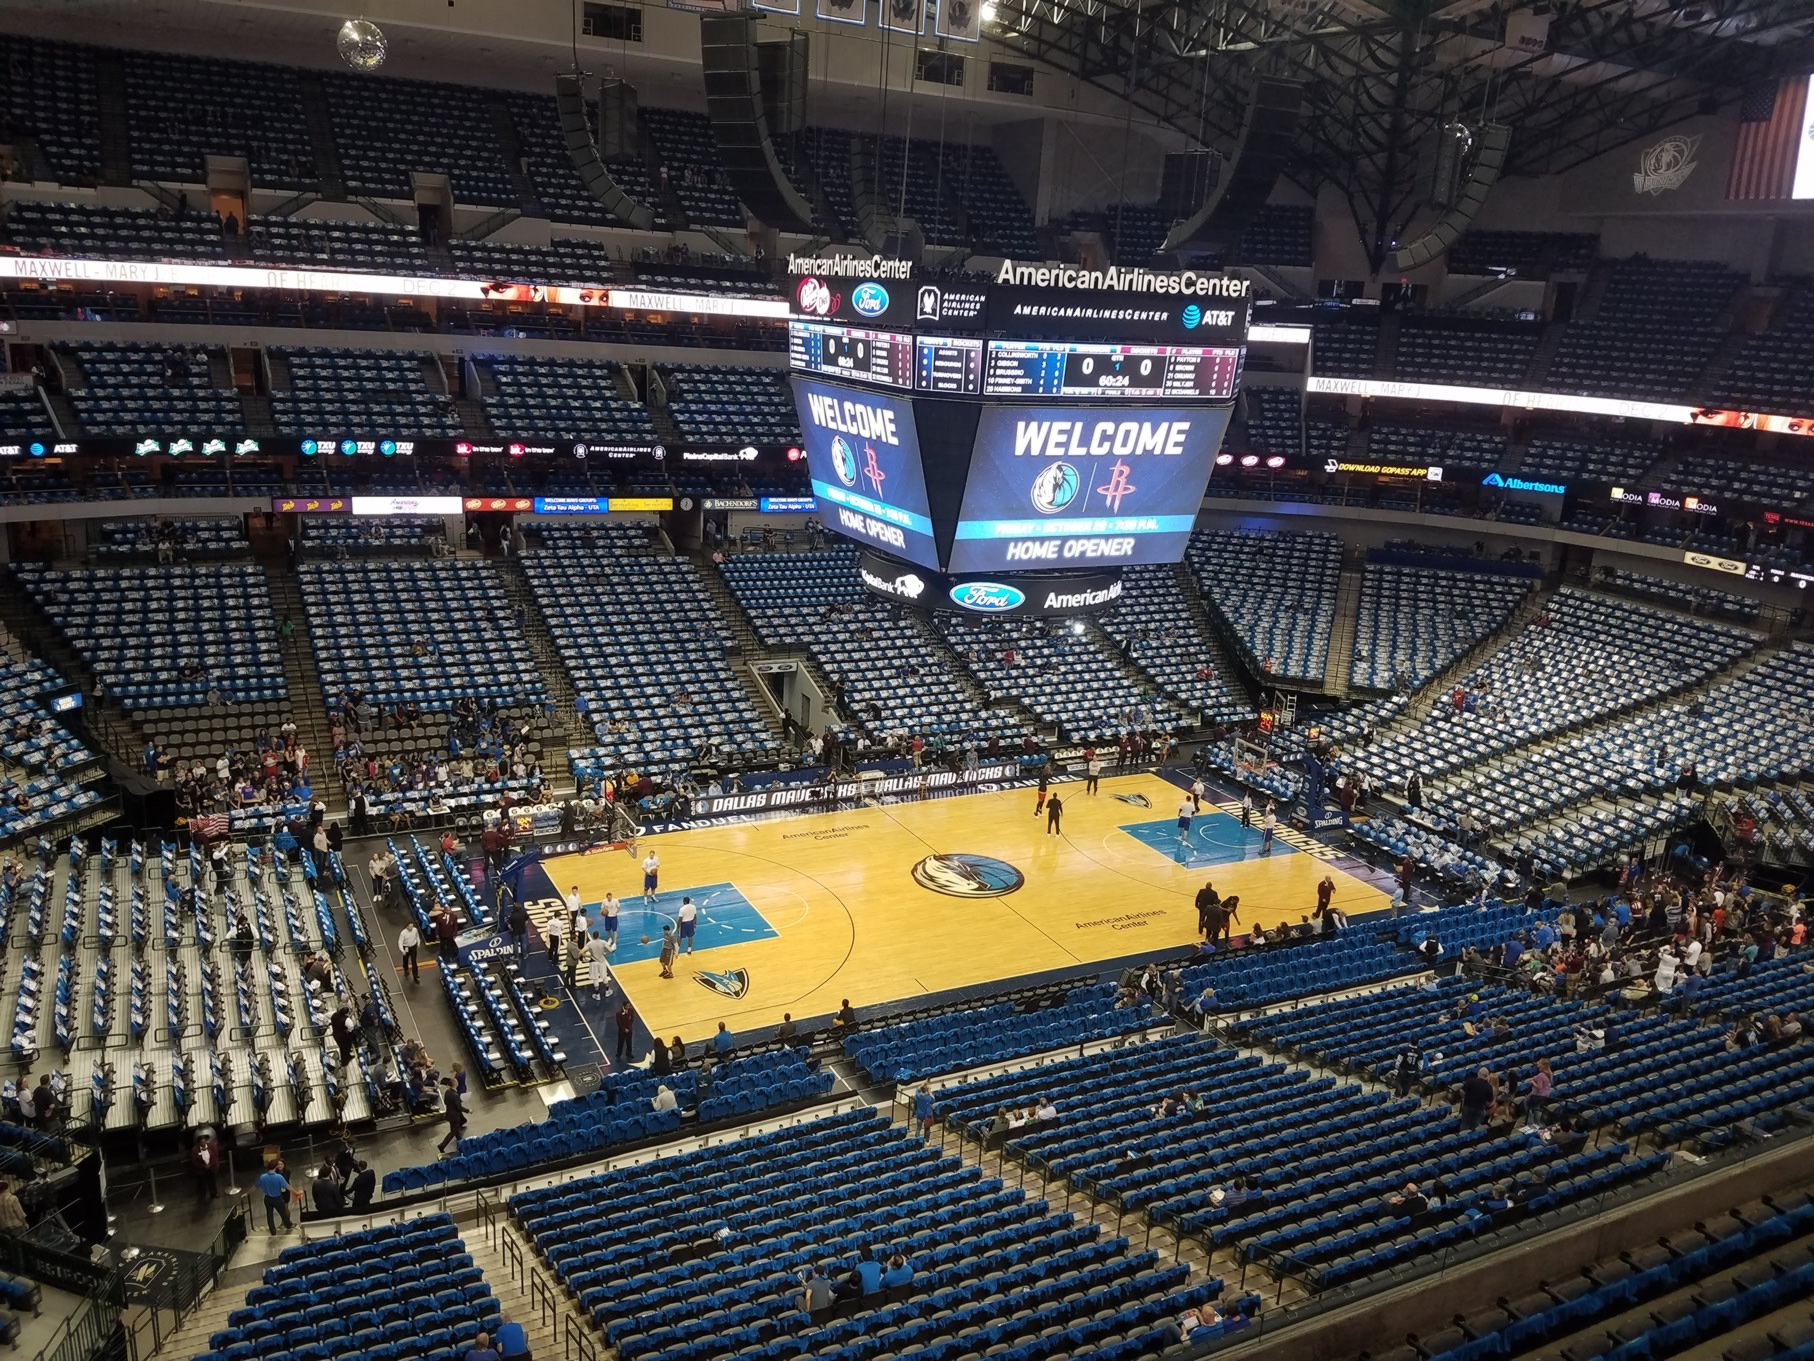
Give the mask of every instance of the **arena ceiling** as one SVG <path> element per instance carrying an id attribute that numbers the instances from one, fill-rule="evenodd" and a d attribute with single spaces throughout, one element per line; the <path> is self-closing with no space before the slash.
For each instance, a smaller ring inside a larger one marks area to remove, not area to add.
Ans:
<path id="1" fill-rule="evenodd" d="M 1566 0 L 1516 6 L 1484 0 L 1080 0 L 993 0 L 988 35 L 1120 96 L 1137 109 L 1220 151 L 1235 144 L 1253 78 L 1263 74 L 1305 82 L 1307 98 L 1289 176 L 1308 190 L 1331 183 L 1345 193 L 1376 264 L 1428 192 L 1438 132 L 1450 122 L 1507 124 L 1512 131 L 1507 174 L 1556 174 L 1690 117 L 1737 103 L 1746 86 L 1814 67 L 1814 0 Z M 1523 14 L 1548 21 L 1547 35 L 1536 50 L 1507 44 L 1507 21 Z"/>

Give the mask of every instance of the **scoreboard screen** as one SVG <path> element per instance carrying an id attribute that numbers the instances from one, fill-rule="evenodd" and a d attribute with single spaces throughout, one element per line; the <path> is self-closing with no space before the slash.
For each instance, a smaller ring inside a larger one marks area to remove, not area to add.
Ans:
<path id="1" fill-rule="evenodd" d="M 975 396 L 982 392 L 983 346 L 982 340 L 958 337 L 922 336 L 914 337 L 916 364 L 914 387 L 917 391 L 940 395 Z"/>
<path id="2" fill-rule="evenodd" d="M 1244 351 L 1237 347 L 1135 345 L 1001 340 L 988 342 L 983 384 L 984 396 L 1112 400 L 1189 400 L 1232 401 L 1238 384 Z"/>
<path id="3" fill-rule="evenodd" d="M 848 380 L 910 390 L 914 384 L 914 342 L 911 336 L 895 332 L 816 323 L 790 322 L 790 366 L 797 370 Z"/>

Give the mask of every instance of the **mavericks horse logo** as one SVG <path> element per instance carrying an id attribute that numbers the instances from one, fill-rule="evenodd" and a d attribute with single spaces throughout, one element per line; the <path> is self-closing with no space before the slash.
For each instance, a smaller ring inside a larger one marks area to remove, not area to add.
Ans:
<path id="1" fill-rule="evenodd" d="M 965 853 L 947 853 L 928 856 L 916 863 L 911 871 L 914 881 L 922 887 L 944 895 L 966 898 L 991 898 L 1009 895 L 1023 885 L 1024 877 L 1018 869 L 1004 861 L 987 856 Z"/>
<path id="2" fill-rule="evenodd" d="M 742 999 L 749 991 L 750 978 L 747 969 L 736 969 L 724 972 L 699 971 L 693 974 L 694 981 L 719 995 L 732 999 Z"/>
<path id="3" fill-rule="evenodd" d="M 1150 799 L 1146 795 L 1139 793 L 1121 793 L 1113 795 L 1116 800 L 1140 807 L 1149 808 L 1153 806 Z"/>

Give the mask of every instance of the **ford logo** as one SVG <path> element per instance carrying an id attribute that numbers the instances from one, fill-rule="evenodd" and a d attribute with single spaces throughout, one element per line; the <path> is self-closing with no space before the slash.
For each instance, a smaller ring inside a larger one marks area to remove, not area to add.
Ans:
<path id="1" fill-rule="evenodd" d="M 889 294 L 883 286 L 873 281 L 866 281 L 856 286 L 851 295 L 852 306 L 863 316 L 872 317 L 879 315 L 885 311 L 889 304 Z"/>
<path id="2" fill-rule="evenodd" d="M 960 608 L 980 612 L 1006 612 L 1018 608 L 1026 599 L 1025 592 L 1011 585 L 988 582 L 969 582 L 952 586 L 948 597 Z"/>

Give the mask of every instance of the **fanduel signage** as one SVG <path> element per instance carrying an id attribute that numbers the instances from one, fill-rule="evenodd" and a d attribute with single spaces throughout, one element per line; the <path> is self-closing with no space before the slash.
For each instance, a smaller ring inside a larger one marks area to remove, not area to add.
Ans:
<path id="1" fill-rule="evenodd" d="M 1250 291 L 1250 282 L 1244 279 L 1186 271 L 1165 273 L 1143 269 L 1111 267 L 1101 270 L 1087 270 L 1069 266 L 1043 266 L 1004 260 L 996 277 L 997 284 L 1099 291 L 1117 291 L 1210 297 L 1246 298 Z"/>

